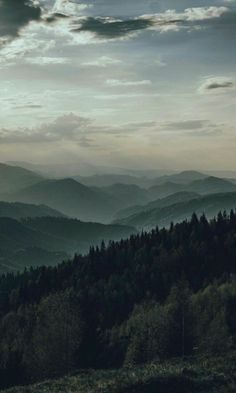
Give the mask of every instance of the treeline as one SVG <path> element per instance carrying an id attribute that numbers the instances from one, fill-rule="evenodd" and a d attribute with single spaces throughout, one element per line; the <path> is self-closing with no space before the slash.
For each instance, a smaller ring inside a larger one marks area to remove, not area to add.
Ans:
<path id="1" fill-rule="evenodd" d="M 76 255 L 73 260 L 64 262 L 56 267 L 43 267 L 30 270 L 18 275 L 8 274 L 0 277 L 0 379 L 2 387 L 14 384 L 23 384 L 37 380 L 59 376 L 77 369 L 130 366 L 177 356 L 186 356 L 192 354 L 217 353 L 233 349 L 235 345 L 236 330 L 236 215 L 233 211 L 228 215 L 219 213 L 217 218 L 208 222 L 204 215 L 199 218 L 194 214 L 190 221 L 170 226 L 169 230 L 157 228 L 149 233 L 142 233 L 118 242 L 111 242 L 107 248 L 103 242 L 101 247 L 91 248 L 87 256 Z"/>

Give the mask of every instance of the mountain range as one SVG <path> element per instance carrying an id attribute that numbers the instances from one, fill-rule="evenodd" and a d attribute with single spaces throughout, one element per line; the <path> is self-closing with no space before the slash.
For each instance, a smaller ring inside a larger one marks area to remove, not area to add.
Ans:
<path id="1" fill-rule="evenodd" d="M 0 271 L 13 270 L 20 270 L 31 263 L 35 265 L 48 264 L 54 264 L 76 252 L 82 253 L 87 251 L 91 245 L 97 245 L 103 240 L 107 241 L 124 238 L 141 229 L 149 230 L 157 225 L 162 226 L 169 226 L 171 221 L 176 222 L 187 219 L 195 212 L 200 214 L 204 212 L 209 218 L 217 214 L 219 210 L 227 210 L 236 208 L 236 180 L 215 177 L 195 171 L 186 171 L 158 177 L 148 177 L 143 175 L 133 174 L 94 175 L 86 178 L 81 176 L 70 178 L 47 178 L 31 170 L 12 165 L 0 164 Z"/>
<path id="2" fill-rule="evenodd" d="M 228 211 L 232 209 L 235 210 L 236 206 L 236 192 L 228 193 L 212 194 L 204 196 L 196 196 L 192 199 L 183 201 L 181 202 L 168 205 L 161 207 L 161 203 L 158 207 L 152 208 L 149 204 L 149 208 L 145 207 L 137 212 L 125 218 L 124 217 L 113 222 L 122 225 L 128 225 L 136 227 L 140 230 L 142 229 L 149 230 L 157 226 L 164 227 L 169 226 L 171 222 L 176 223 L 190 218 L 194 212 L 199 215 L 204 214 L 209 218 L 216 216 L 220 210 L 224 210 Z"/>
<path id="3" fill-rule="evenodd" d="M 67 259 L 75 253 L 84 253 L 88 251 L 90 246 L 100 245 L 102 241 L 117 240 L 127 237 L 136 231 L 134 228 L 117 225 L 106 225 L 94 223 L 85 223 L 75 219 L 70 219 L 63 217 L 46 217 L 25 218 L 20 220 L 16 220 L 8 217 L 0 217 L 0 272 L 12 270 L 21 270 L 32 265 L 53 265 L 59 262 L 63 259 Z"/>
<path id="4" fill-rule="evenodd" d="M 11 218 L 20 219 L 30 217 L 44 217 L 48 216 L 53 217 L 62 217 L 63 215 L 62 213 L 45 205 L 40 205 L 26 204 L 18 202 L 12 203 L 4 202 L 0 202 L 0 217 L 7 217 Z"/>

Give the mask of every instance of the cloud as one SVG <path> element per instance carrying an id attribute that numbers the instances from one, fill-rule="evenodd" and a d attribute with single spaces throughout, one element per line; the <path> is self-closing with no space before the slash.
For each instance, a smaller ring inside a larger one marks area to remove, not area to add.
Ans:
<path id="1" fill-rule="evenodd" d="M 40 66 L 53 65 L 68 64 L 70 60 L 68 58 L 60 57 L 56 57 L 40 56 L 36 56 L 34 57 L 29 57 L 25 58 L 25 61 L 26 63 Z"/>
<path id="2" fill-rule="evenodd" d="M 130 132 L 143 133 L 147 136 L 149 135 L 152 138 L 157 135 L 162 136 L 174 134 L 174 135 L 195 137 L 216 136 L 222 134 L 222 129 L 226 126 L 223 124 L 214 123 L 208 120 L 202 119 L 192 119 L 190 120 L 171 121 L 161 122 L 153 121 L 143 122 L 139 122 L 124 124 L 123 126 L 114 128 L 113 133 L 121 134 Z"/>
<path id="3" fill-rule="evenodd" d="M 50 123 L 46 123 L 34 128 L 28 128 L 8 129 L 4 128 L 0 129 L 0 144 L 15 144 L 19 145 L 51 143 L 55 144 L 60 143 L 71 142 L 75 145 L 85 148 L 98 148 L 101 141 L 108 138 L 112 138 L 130 136 L 149 138 L 154 141 L 158 137 L 163 137 L 173 135 L 192 137 L 208 137 L 221 135 L 226 126 L 224 124 L 214 123 L 208 120 L 197 119 L 168 122 L 149 121 L 143 122 L 125 123 L 118 125 L 99 124 L 99 123 L 90 118 L 82 117 L 72 113 L 58 117 Z M 22 105 L 22 109 L 30 106 Z M 34 109 L 40 106 L 35 105 Z"/>
<path id="4" fill-rule="evenodd" d="M 208 77 L 210 78 L 206 78 L 201 84 L 199 88 L 199 92 L 203 93 L 205 92 L 216 91 L 224 91 L 235 86 L 235 82 L 231 79 L 226 77 Z"/>
<path id="5" fill-rule="evenodd" d="M 127 87 L 142 86 L 146 86 L 151 85 L 151 81 L 149 80 L 144 80 L 134 81 L 124 80 L 108 79 L 106 82 L 108 86 L 115 87 Z"/>
<path id="6" fill-rule="evenodd" d="M 222 129 L 224 128 L 224 124 L 219 124 L 213 123 L 208 120 L 202 119 L 194 119 L 192 120 L 188 120 L 168 122 L 162 123 L 161 127 L 163 131 L 164 130 L 172 132 L 186 134 L 186 133 L 191 136 L 216 136 L 222 134 Z"/>
<path id="7" fill-rule="evenodd" d="M 92 121 L 87 118 L 81 117 L 71 113 L 60 117 L 54 120 L 52 123 L 44 124 L 36 128 L 22 128 L 13 130 L 11 129 L 0 129 L 0 143 L 37 143 L 52 142 L 56 142 L 64 140 L 79 140 L 81 137 L 86 135 L 86 131 L 90 125 L 91 126 Z"/>
<path id="8" fill-rule="evenodd" d="M 18 36 L 21 28 L 25 26 L 31 21 L 35 20 L 39 20 L 41 16 L 41 9 L 34 1 L 30 0 L 0 0 L 0 42 L 4 43 Z"/>
<path id="9" fill-rule="evenodd" d="M 163 128 L 167 129 L 168 130 L 196 130 L 201 129 L 209 125 L 209 122 L 206 120 L 198 119 L 196 120 L 187 120 L 175 122 L 167 122 L 163 124 Z"/>
<path id="10" fill-rule="evenodd" d="M 91 32 L 102 38 L 110 39 L 125 36 L 137 31 L 146 29 L 151 26 L 152 22 L 153 21 L 140 19 L 120 20 L 116 20 L 112 18 L 108 17 L 101 18 L 99 17 L 94 18 L 90 17 L 84 19 L 80 21 L 80 26 L 72 30 L 75 32 Z"/>
<path id="11" fill-rule="evenodd" d="M 24 105 L 17 105 L 13 108 L 16 109 L 20 109 L 18 110 L 25 109 L 39 109 L 43 108 L 43 106 L 39 104 L 26 104 Z"/>
<path id="12" fill-rule="evenodd" d="M 98 58 L 97 59 L 85 62 L 81 64 L 82 66 L 91 67 L 100 67 L 104 68 L 109 66 L 121 64 L 123 62 L 120 60 L 116 59 L 106 56 L 102 56 Z"/>
<path id="13" fill-rule="evenodd" d="M 224 14 L 230 10 L 224 6 L 218 7 L 212 6 L 210 7 L 197 7 L 187 8 L 182 12 L 178 12 L 175 10 L 168 10 L 162 13 L 146 14 L 136 17 L 124 20 L 120 19 L 115 19 L 111 17 L 91 17 L 83 18 L 78 22 L 79 26 L 73 29 L 74 32 L 92 32 L 101 38 L 112 39 L 130 36 L 142 30 L 156 30 L 161 32 L 170 31 L 168 30 L 177 31 L 183 28 L 187 28 L 191 29 L 195 27 L 194 23 L 220 18 Z"/>
<path id="14" fill-rule="evenodd" d="M 72 15 L 78 14 L 85 10 L 89 8 L 92 8 L 92 4 L 88 4 L 82 3 L 77 4 L 75 1 L 61 0 L 56 0 L 54 6 L 52 10 L 52 13 L 55 15 L 65 15 L 70 16 L 68 15 L 74 16 Z"/>

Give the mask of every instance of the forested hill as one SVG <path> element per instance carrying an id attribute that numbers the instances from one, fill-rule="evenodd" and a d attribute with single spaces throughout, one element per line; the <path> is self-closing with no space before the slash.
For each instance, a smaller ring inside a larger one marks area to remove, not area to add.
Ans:
<path id="1" fill-rule="evenodd" d="M 208 222 L 204 216 L 199 218 L 194 214 L 191 220 L 171 226 L 169 230 L 163 229 L 132 236 L 127 240 L 112 242 L 108 247 L 92 248 L 87 256 L 76 256 L 73 260 L 61 264 L 57 267 L 42 267 L 16 275 L 8 274 L 1 277 L 0 282 L 1 303 L 0 344 L 0 379 L 2 386 L 12 384 L 23 383 L 45 378 L 59 376 L 78 368 L 106 367 L 145 363 L 157 358 L 161 360 L 175 356 L 192 354 L 196 348 L 199 353 L 228 351 L 234 347 L 236 334 L 236 288 L 234 276 L 236 272 L 236 214 L 232 211 L 229 217 L 220 213 L 216 219 Z"/>

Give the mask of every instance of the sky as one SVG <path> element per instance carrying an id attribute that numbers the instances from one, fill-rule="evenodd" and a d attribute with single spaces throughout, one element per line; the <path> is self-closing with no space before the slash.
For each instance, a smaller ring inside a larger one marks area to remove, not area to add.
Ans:
<path id="1" fill-rule="evenodd" d="M 72 0 L 0 0 L 0 161 L 28 161 L 36 163 L 50 163 L 87 162 L 91 164 L 144 169 L 151 168 L 213 170 L 211 169 L 236 170 L 236 0 Z"/>

